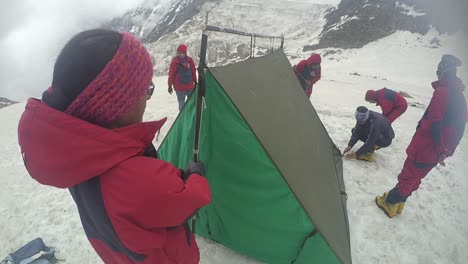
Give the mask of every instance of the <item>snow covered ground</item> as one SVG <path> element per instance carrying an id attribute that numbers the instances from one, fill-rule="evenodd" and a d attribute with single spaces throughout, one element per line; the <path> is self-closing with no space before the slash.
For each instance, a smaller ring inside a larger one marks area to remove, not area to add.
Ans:
<path id="1" fill-rule="evenodd" d="M 412 107 L 395 123 L 396 139 L 391 147 L 377 152 L 375 164 L 356 161 L 344 161 L 344 175 L 348 196 L 348 211 L 350 223 L 353 261 L 359 264 L 389 263 L 459 264 L 466 263 L 468 256 L 468 210 L 466 203 L 468 199 L 468 144 L 466 135 L 454 158 L 449 159 L 445 168 L 437 166 L 423 182 L 420 189 L 409 199 L 402 215 L 392 219 L 387 218 L 374 204 L 374 197 L 393 187 L 405 157 L 405 150 L 414 132 L 416 124 L 428 103 L 432 94 L 431 82 L 435 77 L 435 68 L 442 54 L 450 52 L 462 57 L 467 64 L 468 58 L 455 44 L 460 42 L 458 38 L 442 36 L 443 41 L 452 43 L 438 49 L 430 48 L 428 44 L 434 35 L 422 36 L 404 32 L 398 32 L 386 38 L 358 50 L 343 50 L 326 57 L 323 63 L 323 78 L 315 87 L 312 102 L 335 143 L 342 149 L 346 146 L 354 122 L 353 117 L 354 109 L 360 105 L 366 105 L 377 111 L 362 100 L 367 89 L 378 89 L 385 87 L 407 92 L 415 98 L 408 100 L 420 107 Z M 81 226 L 75 206 L 67 190 L 62 190 L 40 185 L 28 176 L 19 153 L 16 130 L 25 103 L 20 103 L 0 110 L 0 187 L 0 258 L 37 236 L 43 237 L 47 244 L 58 247 L 58 256 L 65 263 L 102 263 L 87 241 Z M 167 92 L 166 77 L 159 77 L 154 79 L 157 87 L 154 96 L 149 102 L 145 120 L 153 120 L 168 116 L 170 121 L 163 127 L 160 139 L 166 134 L 177 114 L 177 104 L 175 95 L 170 96 Z M 249 264 L 258 263 L 211 241 L 199 239 L 202 264 L 220 263 L 235 264 L 242 263 Z M 466 66 L 461 72 L 467 82 Z M 293 56 L 307 56 L 304 52 Z M 288 53 L 294 52 L 292 47 Z"/>

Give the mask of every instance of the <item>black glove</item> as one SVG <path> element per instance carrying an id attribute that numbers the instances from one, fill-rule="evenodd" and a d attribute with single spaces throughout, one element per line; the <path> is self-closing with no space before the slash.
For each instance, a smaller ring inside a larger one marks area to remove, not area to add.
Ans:
<path id="1" fill-rule="evenodd" d="M 189 164 L 189 170 L 190 174 L 191 174 L 195 173 L 201 176 L 204 176 L 206 173 L 205 166 L 203 162 L 198 162 L 190 161 Z"/>
<path id="2" fill-rule="evenodd" d="M 172 85 L 169 85 L 168 88 L 168 93 L 172 95 L 173 91 Z"/>
<path id="3" fill-rule="evenodd" d="M 206 170 L 203 162 L 197 162 L 191 161 L 190 160 L 189 165 L 185 170 L 184 168 L 182 177 L 185 182 L 189 177 L 191 174 L 195 173 L 201 176 L 205 176 Z"/>

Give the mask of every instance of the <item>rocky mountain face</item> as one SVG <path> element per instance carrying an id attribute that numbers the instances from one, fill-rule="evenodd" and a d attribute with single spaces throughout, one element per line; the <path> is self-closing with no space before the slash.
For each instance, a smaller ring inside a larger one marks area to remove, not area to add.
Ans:
<path id="1" fill-rule="evenodd" d="M 158 41 L 162 37 L 167 34 L 171 33 L 175 31 L 187 21 L 191 19 L 196 15 L 200 13 L 203 4 L 208 1 L 204 0 L 186 0 L 175 3 L 169 10 L 166 14 L 160 21 L 149 33 L 143 40 L 146 43 L 150 43 Z"/>
<path id="2" fill-rule="evenodd" d="M 321 5 L 303 1 L 236 0 L 147 0 L 144 5 L 110 22 L 108 26 L 115 29 L 129 31 L 141 38 L 156 59 L 155 74 L 167 74 L 168 67 L 178 45 L 185 44 L 189 46 L 189 55 L 197 61 L 200 45 L 201 34 L 204 28 L 207 14 L 209 14 L 209 24 L 248 32 L 270 35 L 282 35 L 286 38 L 285 50 L 290 58 L 303 57 L 302 53 L 318 49 L 333 48 L 343 49 L 363 47 L 367 44 L 392 34 L 400 30 L 425 35 L 432 27 L 441 32 L 452 33 L 465 27 L 467 23 L 462 23 L 464 18 L 463 5 L 457 5 L 458 1 L 468 1 L 464 0 L 448 0 L 444 1 L 428 0 L 342 0 L 338 6 Z M 250 56 L 251 38 L 210 32 L 209 36 L 208 63 L 212 66 L 223 65 L 246 59 Z M 255 45 L 255 55 L 261 56 L 278 47 L 278 42 L 258 39 Z M 439 39 L 434 39 L 431 45 L 436 48 L 441 45 Z M 456 21 L 455 17 L 463 17 Z M 463 15 L 453 15 L 458 12 Z"/>
<path id="3" fill-rule="evenodd" d="M 458 19 L 452 19 L 449 14 L 454 15 L 453 7 L 449 2 L 459 0 L 440 1 L 426 0 L 342 0 L 336 8 L 331 8 L 327 13 L 325 17 L 327 21 L 320 36 L 320 40 L 318 44 L 314 45 L 304 45 L 304 51 L 333 47 L 336 48 L 360 48 L 369 43 L 387 36 L 399 30 L 403 31 L 407 31 L 424 35 L 433 27 L 441 33 L 453 33 L 461 29 L 465 25 Z M 454 6 L 460 7 L 464 6 L 460 3 Z"/>
<path id="4" fill-rule="evenodd" d="M 18 102 L 16 102 L 12 101 L 6 98 L 0 97 L 0 109 L 16 103 Z"/>
<path id="5" fill-rule="evenodd" d="M 250 0 L 181 0 L 173 3 L 166 14 L 160 18 L 158 24 L 150 31 L 145 31 L 141 38 L 157 61 L 155 69 L 155 74 L 166 74 L 171 60 L 179 44 L 186 44 L 189 48 L 188 54 L 197 61 L 199 52 L 201 35 L 205 25 L 208 13 L 208 24 L 253 33 L 279 36 L 284 35 L 286 39 L 286 50 L 292 54 L 300 52 L 304 43 L 317 43 L 317 37 L 323 28 L 325 21 L 324 17 L 325 11 L 332 6 L 326 5 L 320 5 L 308 2 L 288 1 Z M 250 54 L 251 41 L 249 37 L 210 32 L 207 63 L 212 66 L 223 65 L 247 59 Z M 261 56 L 280 46 L 280 40 L 261 39 L 257 38 L 255 45 L 255 56 Z M 142 25 L 133 23 L 126 26 L 126 28 L 140 29 Z M 120 20 L 122 25 L 129 20 Z"/>

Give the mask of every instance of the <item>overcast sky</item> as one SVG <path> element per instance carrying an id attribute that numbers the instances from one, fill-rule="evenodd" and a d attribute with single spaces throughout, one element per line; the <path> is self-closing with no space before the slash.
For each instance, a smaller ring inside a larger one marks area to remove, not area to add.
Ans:
<path id="1" fill-rule="evenodd" d="M 41 91 L 45 90 L 50 83 L 53 64 L 58 53 L 62 47 L 70 37 L 79 31 L 97 26 L 104 21 L 122 13 L 141 3 L 142 0 L 29 0 L 1 0 L 0 19 L 0 97 L 7 97 L 14 100 L 23 100 L 31 96 L 39 96 Z"/>

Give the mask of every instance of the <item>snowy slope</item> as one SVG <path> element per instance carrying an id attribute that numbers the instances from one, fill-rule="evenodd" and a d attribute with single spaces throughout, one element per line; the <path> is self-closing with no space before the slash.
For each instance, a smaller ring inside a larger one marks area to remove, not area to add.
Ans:
<path id="1" fill-rule="evenodd" d="M 449 159 L 446 168 L 438 167 L 424 180 L 420 190 L 409 199 L 403 214 L 395 219 L 388 219 L 374 204 L 374 197 L 393 187 L 405 157 L 404 151 L 412 136 L 416 125 L 430 99 L 432 91 L 429 83 L 435 79 L 435 68 L 442 54 L 450 52 L 462 56 L 466 64 L 468 57 L 455 44 L 461 42 L 455 37 L 439 36 L 432 32 L 427 37 L 405 32 L 398 32 L 388 37 L 355 50 L 334 50 L 335 54 L 328 55 L 323 62 L 323 78 L 315 87 L 312 102 L 332 138 L 339 147 L 344 148 L 350 136 L 350 129 L 354 125 L 353 114 L 356 107 L 362 104 L 369 106 L 362 100 L 366 89 L 378 89 L 384 86 L 407 92 L 415 98 L 408 100 L 423 107 L 412 107 L 395 123 L 396 139 L 392 146 L 376 153 L 377 162 L 373 164 L 351 161 L 344 161 L 344 175 L 348 196 L 348 211 L 350 223 L 353 261 L 358 264 L 388 263 L 419 264 L 464 264 L 468 256 L 468 210 L 466 203 L 468 196 L 468 163 L 468 141 L 466 135 L 454 158 Z M 20 156 L 17 144 L 16 127 L 25 103 L 7 107 L 0 110 L 0 119 L 2 126 L 0 133 L 0 184 L 3 188 L 0 198 L 0 258 L 22 244 L 38 236 L 42 236 L 48 244 L 58 247 L 58 257 L 65 263 L 101 263 L 87 241 L 81 227 L 74 203 L 67 191 L 39 185 L 28 176 Z M 166 77 L 159 77 L 154 79 L 157 86 L 155 94 L 149 102 L 145 120 L 153 120 L 168 116 L 169 120 L 162 130 L 160 142 L 177 116 L 177 104 L 175 96 L 170 96 L 166 91 Z M 225 263 L 232 264 L 244 263 L 249 264 L 256 262 L 210 241 L 199 239 L 203 264 Z M 430 41 L 435 35 L 445 44 L 439 49 L 431 48 Z M 289 54 L 304 57 L 309 54 L 290 49 Z M 468 81 L 466 66 L 461 72 L 464 79 Z"/>

